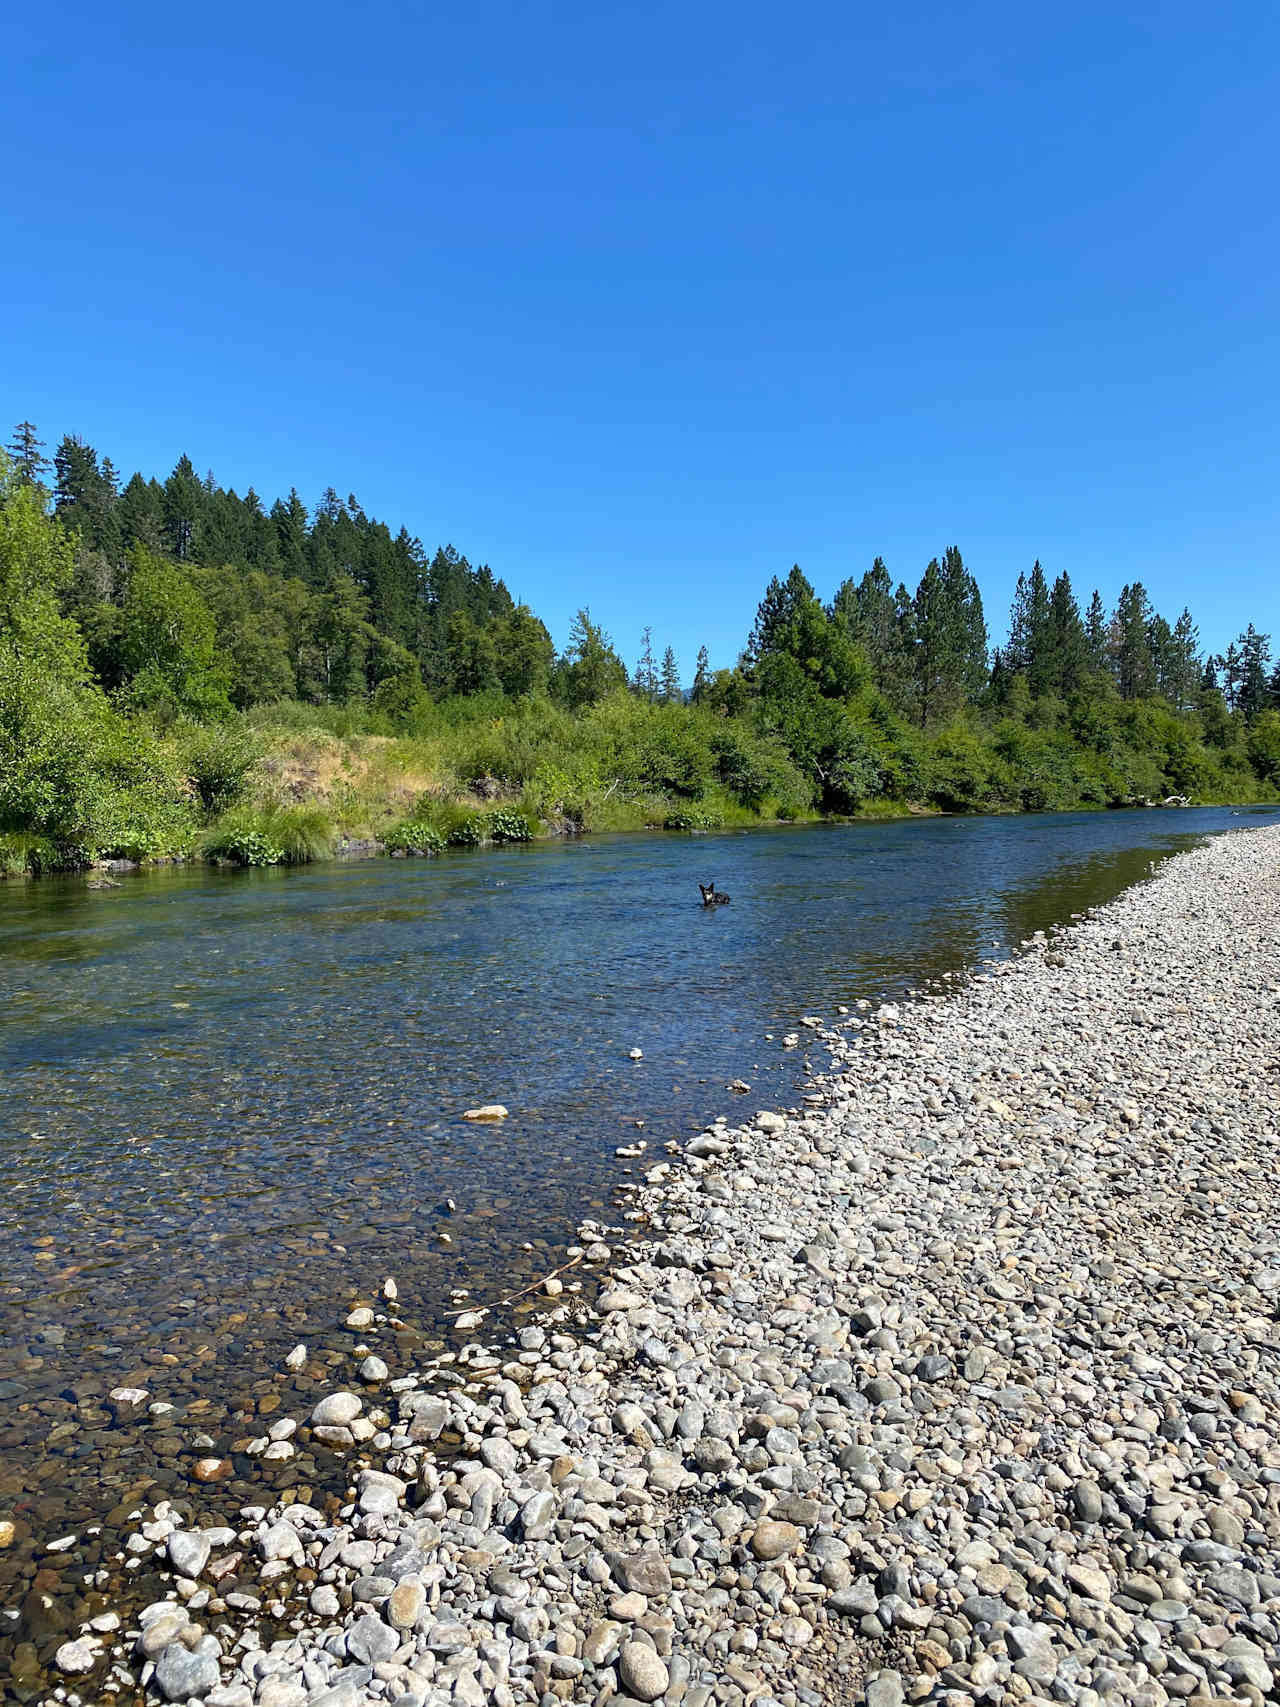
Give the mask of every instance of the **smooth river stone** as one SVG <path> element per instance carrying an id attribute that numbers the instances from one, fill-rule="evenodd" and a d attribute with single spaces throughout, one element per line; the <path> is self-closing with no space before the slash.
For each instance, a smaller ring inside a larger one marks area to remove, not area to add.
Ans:
<path id="1" fill-rule="evenodd" d="M 338 1391 L 320 1400 L 312 1411 L 311 1423 L 327 1427 L 348 1425 L 359 1415 L 363 1407 L 363 1401 L 356 1395 L 346 1391 Z"/>

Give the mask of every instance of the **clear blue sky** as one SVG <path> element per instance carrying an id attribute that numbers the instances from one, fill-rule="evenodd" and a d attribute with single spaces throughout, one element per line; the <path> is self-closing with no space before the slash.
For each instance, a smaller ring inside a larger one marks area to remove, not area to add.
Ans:
<path id="1" fill-rule="evenodd" d="M 994 639 L 1002 638 L 1014 579 L 1035 557 L 1111 603 L 1125 580 L 1141 579 L 1171 621 L 1185 601 L 1216 649 L 1250 619 L 1280 639 L 1280 303 L 1280 14 L 1273 5 L 1014 6 L 508 5 L 86 5 L 74 2 L 8 18 L 1 71 L 0 388 L 9 421 L 31 417 L 49 443 L 74 430 L 126 469 L 165 475 L 182 450 L 236 489 L 355 492 L 368 512 L 490 563 L 564 641 L 574 609 L 586 603 L 633 662 L 643 624 L 676 648 L 686 682 L 701 641 L 717 665 L 733 662 L 768 577 L 799 561 L 823 596 L 878 554 L 913 587 L 928 557 L 957 542 L 982 584 Z"/>

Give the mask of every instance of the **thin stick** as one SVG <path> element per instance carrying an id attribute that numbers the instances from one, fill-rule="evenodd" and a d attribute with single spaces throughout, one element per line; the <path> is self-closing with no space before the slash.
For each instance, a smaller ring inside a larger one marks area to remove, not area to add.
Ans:
<path id="1" fill-rule="evenodd" d="M 583 1257 L 577 1256 L 512 1294 L 489 1306 L 478 1306 L 474 1304 L 444 1313 L 446 1317 L 467 1314 L 477 1309 L 483 1314 L 508 1306 L 530 1292 L 545 1284 L 547 1280 L 554 1278 L 580 1265 Z"/>

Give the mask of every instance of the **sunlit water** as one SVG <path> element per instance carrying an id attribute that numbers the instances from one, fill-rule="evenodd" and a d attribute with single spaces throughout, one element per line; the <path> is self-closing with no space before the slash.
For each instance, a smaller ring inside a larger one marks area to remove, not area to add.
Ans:
<path id="1" fill-rule="evenodd" d="M 0 1598 L 14 1605 L 29 1584 L 34 1547 L 123 1502 L 185 1490 L 198 1428 L 222 1451 L 313 1399 L 325 1381 L 281 1374 L 282 1352 L 302 1338 L 325 1358 L 328 1383 L 352 1379 L 345 1311 L 395 1275 L 406 1329 L 381 1349 L 395 1372 L 438 1343 L 453 1287 L 487 1303 L 547 1271 L 586 1215 L 609 1220 L 611 1195 L 627 1169 L 614 1150 L 643 1136 L 651 1152 L 723 1112 L 733 1117 L 795 1098 L 804 1055 L 781 1047 L 800 1016 L 893 994 L 1014 947 L 1030 932 L 1111 897 L 1161 856 L 1206 834 L 1280 816 L 1207 810 L 896 822 L 690 837 L 615 837 L 409 862 L 330 864 L 293 872 L 166 871 L 95 891 L 74 880 L 0 886 L 0 1517 L 17 1517 L 18 1544 L 0 1555 Z M 166 1432 L 104 1419 L 102 1394 L 131 1378 L 178 1407 Z M 56 1558 L 65 1593 L 108 1543 Z M 462 1111 L 495 1100 L 512 1111 L 501 1126 L 468 1124 Z M 696 883 L 714 879 L 732 905 L 704 912 Z M 236 1456 L 246 1486 L 262 1467 Z"/>

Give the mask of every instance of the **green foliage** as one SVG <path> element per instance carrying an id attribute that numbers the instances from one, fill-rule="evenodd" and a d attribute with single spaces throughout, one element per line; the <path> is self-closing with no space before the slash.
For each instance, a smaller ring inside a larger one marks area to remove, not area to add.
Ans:
<path id="1" fill-rule="evenodd" d="M 723 826 L 724 819 L 722 814 L 714 810 L 683 807 L 667 814 L 663 821 L 663 829 L 670 831 L 692 831 L 717 829 Z"/>
<path id="2" fill-rule="evenodd" d="M 81 869 L 89 861 L 76 850 L 61 849 L 49 838 L 21 831 L 0 832 L 0 877 L 15 878 L 29 875 L 36 876 L 61 870 Z"/>
<path id="3" fill-rule="evenodd" d="M 525 839 L 535 827 L 619 829 L 660 822 L 690 826 L 934 804 L 950 811 L 1042 809 L 1164 798 L 1270 797 L 1280 785 L 1280 669 L 1271 670 L 1270 637 L 1248 624 L 1220 659 L 1202 659 L 1188 610 L 1171 627 L 1138 582 L 1125 586 L 1110 614 L 1095 591 L 1084 616 L 1065 572 L 1052 581 L 1038 563 L 1018 583 L 1008 641 L 987 667 L 987 634 L 979 586 L 954 546 L 927 565 L 914 593 L 879 560 L 822 604 L 800 567 L 769 583 L 738 667 L 714 671 L 701 648 L 687 705 L 671 648 L 656 666 L 650 631 L 634 687 L 606 632 L 582 609 L 558 660 L 544 624 L 488 569 L 444 545 L 432 555 L 329 489 L 312 515 L 294 490 L 267 508 L 251 488 L 242 496 L 199 477 L 185 455 L 165 479 L 120 476 L 89 444 L 64 436 L 50 468 L 34 425 L 20 423 L 0 472 L 0 868 L 47 869 L 105 852 L 176 853 L 193 844 L 196 821 L 214 819 L 206 844 L 248 862 L 306 860 L 331 845 L 332 822 L 434 845 Z M 313 796 L 326 804 L 314 820 L 296 802 Z"/>
<path id="4" fill-rule="evenodd" d="M 59 600 L 72 584 L 75 554 L 72 541 L 60 524 L 46 514 L 42 489 L 20 478 L 0 453 L 0 640 L 24 663 L 70 682 L 88 679 L 88 662 L 83 638 L 75 622 L 62 614 Z"/>
<path id="5" fill-rule="evenodd" d="M 200 849 L 206 858 L 248 866 L 296 865 L 326 858 L 332 853 L 334 834 L 332 823 L 320 808 L 300 807 L 236 808 L 222 816 L 204 835 Z"/>
<path id="6" fill-rule="evenodd" d="M 610 636 L 599 625 L 592 623 L 588 609 L 577 612 L 571 631 L 569 645 L 557 668 L 554 684 L 557 696 L 572 709 L 596 704 L 610 694 L 627 686 L 626 666 L 613 647 Z"/>
<path id="7" fill-rule="evenodd" d="M 241 801 L 247 794 L 253 773 L 264 752 L 262 740 L 241 723 L 186 727 L 179 733 L 178 748 L 181 768 L 207 817 L 224 812 Z"/>
<path id="8" fill-rule="evenodd" d="M 955 723 L 942 730 L 931 745 L 928 755 L 926 781 L 928 799 L 945 811 L 968 812 L 995 809 L 1006 803 L 1011 791 L 1012 779 L 1004 762 L 976 732 L 962 723 Z"/>
<path id="9" fill-rule="evenodd" d="M 421 856 L 438 855 L 444 851 L 446 844 L 445 838 L 433 824 L 419 817 L 399 821 L 384 833 L 382 840 L 387 851 Z"/>
<path id="10" fill-rule="evenodd" d="M 0 828 L 33 832 L 66 851 L 67 863 L 87 863 L 99 853 L 133 857 L 180 850 L 191 842 L 191 805 L 180 781 L 168 767 L 158 747 L 143 730 L 117 715 L 99 690 L 64 681 L 48 671 L 23 664 L 10 648 L 0 643 Z"/>
<path id="11" fill-rule="evenodd" d="M 198 719 L 216 719 L 230 712 L 226 673 L 216 655 L 216 630 L 213 615 L 186 573 L 139 548 L 135 553 L 123 607 L 119 646 L 120 670 L 128 702 L 168 722 L 182 715 Z"/>
<path id="12" fill-rule="evenodd" d="M 204 855 L 211 860 L 222 860 L 247 867 L 285 864 L 283 848 L 270 840 L 265 833 L 251 828 L 232 826 L 224 829 L 204 844 Z"/>
<path id="13" fill-rule="evenodd" d="M 447 833 L 447 845 L 459 847 L 478 847 L 486 840 L 487 821 L 485 815 L 471 813 L 458 817 L 450 826 Z"/>
<path id="14" fill-rule="evenodd" d="M 490 816 L 488 823 L 488 834 L 490 839 L 497 843 L 526 842 L 532 840 L 532 830 L 528 819 L 522 811 L 507 808 L 496 809 Z"/>
<path id="15" fill-rule="evenodd" d="M 1250 728 L 1247 744 L 1247 752 L 1250 762 L 1261 777 L 1273 787 L 1280 788 L 1280 710 L 1268 709 L 1259 714 Z"/>

